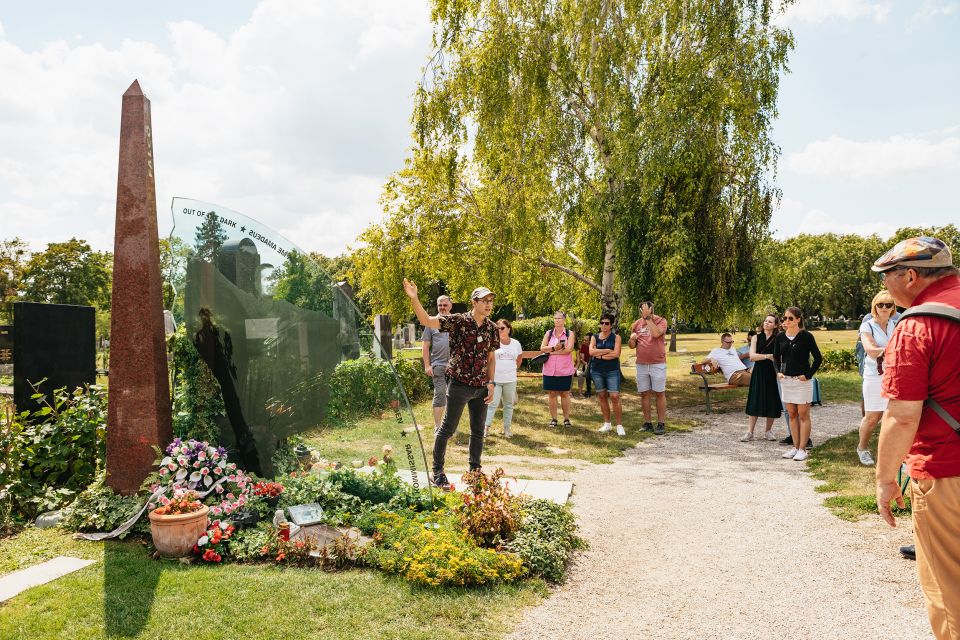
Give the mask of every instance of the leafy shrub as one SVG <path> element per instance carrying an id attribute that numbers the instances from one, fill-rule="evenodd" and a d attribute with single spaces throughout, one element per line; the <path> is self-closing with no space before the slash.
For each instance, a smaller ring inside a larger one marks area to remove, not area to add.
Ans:
<path id="1" fill-rule="evenodd" d="M 352 514 L 358 513 L 361 509 L 361 500 L 355 496 L 342 491 L 339 485 L 327 478 L 323 478 L 318 475 L 304 472 L 292 474 L 283 479 L 284 492 L 281 496 L 278 508 L 285 508 L 296 505 L 314 503 L 319 504 L 324 511 L 324 522 L 335 526 L 348 523 Z"/>
<path id="2" fill-rule="evenodd" d="M 519 499 L 511 495 L 508 490 L 501 482 L 504 472 L 502 468 L 498 468 L 488 477 L 479 469 L 462 475 L 462 480 L 467 487 L 462 496 L 463 503 L 457 511 L 463 531 L 479 544 L 488 547 L 494 546 L 503 541 L 511 539 L 519 524 Z"/>
<path id="3" fill-rule="evenodd" d="M 142 507 L 143 499 L 136 496 L 125 497 L 115 493 L 106 483 L 106 474 L 101 470 L 90 485 L 80 493 L 74 501 L 64 509 L 60 526 L 70 531 L 78 532 L 111 531 L 130 518 Z M 129 530 L 119 537 L 124 538 L 130 531 Z"/>
<path id="4" fill-rule="evenodd" d="M 396 467 L 394 463 L 379 465 L 370 473 L 360 473 L 350 468 L 342 468 L 331 473 L 329 477 L 330 481 L 338 486 L 343 492 L 358 497 L 361 501 L 376 504 L 389 503 L 392 499 L 404 493 L 405 486 L 396 473 Z"/>
<path id="5" fill-rule="evenodd" d="M 96 386 L 69 392 L 63 388 L 53 391 L 51 402 L 38 393 L 32 396 L 43 405 L 33 412 L 24 411 L 5 420 L 0 435 L 0 491 L 10 517 L 31 519 L 41 512 L 57 508 L 70 501 L 93 481 L 97 469 L 105 455 L 106 394 Z"/>
<path id="6" fill-rule="evenodd" d="M 586 545 L 577 535 L 577 527 L 574 515 L 567 505 L 559 505 L 549 500 L 529 499 L 522 502 L 522 523 L 516 537 L 504 546 L 505 550 L 518 554 L 522 559 L 530 575 L 539 576 L 554 582 L 561 582 L 565 575 L 568 556 L 573 549 L 582 548 Z"/>
<path id="7" fill-rule="evenodd" d="M 855 349 L 834 349 L 825 351 L 822 355 L 823 359 L 821 367 L 823 371 L 846 371 L 857 370 L 858 366 L 855 353 Z"/>
<path id="8" fill-rule="evenodd" d="M 192 341 L 186 336 L 185 329 L 182 325 L 176 333 L 169 338 L 168 345 L 172 355 L 172 364 L 176 383 L 173 394 L 173 433 L 183 439 L 192 439 L 214 443 L 220 443 L 220 429 L 216 419 L 226 414 L 219 385 L 209 368 L 202 360 Z"/>
<path id="9" fill-rule="evenodd" d="M 388 364 L 370 357 L 363 357 L 353 360 L 345 360 L 338 364 L 331 378 L 331 394 L 328 409 L 329 419 L 334 423 L 345 423 L 357 418 L 380 412 L 393 400 L 398 400 L 396 381 Z"/>
<path id="10" fill-rule="evenodd" d="M 414 403 L 424 399 L 432 395 L 432 386 L 431 379 L 426 376 L 422 367 L 422 361 L 418 359 L 414 360 L 398 357 L 393 360 L 394 367 L 410 402 Z"/>
<path id="11" fill-rule="evenodd" d="M 364 555 L 366 562 L 388 573 L 396 574 L 415 584 L 426 586 L 470 586 L 512 581 L 524 576 L 523 563 L 518 556 L 479 547 L 456 528 L 453 522 L 431 523 L 418 518 L 410 519 L 389 513 L 381 515 L 374 536 L 374 543 L 366 548 Z"/>
<path id="12" fill-rule="evenodd" d="M 271 538 L 275 536 L 275 530 L 269 522 L 260 522 L 257 526 L 236 531 L 227 543 L 227 550 L 228 556 L 239 562 L 256 562 L 264 559 L 263 548 L 269 546 Z"/>

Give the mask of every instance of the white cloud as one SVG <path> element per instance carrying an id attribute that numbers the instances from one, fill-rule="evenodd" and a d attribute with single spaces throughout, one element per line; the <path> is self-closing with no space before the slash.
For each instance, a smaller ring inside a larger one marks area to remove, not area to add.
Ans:
<path id="1" fill-rule="evenodd" d="M 859 223 L 843 222 L 831 215 L 819 209 L 813 209 L 806 213 L 799 225 L 797 233 L 816 234 L 826 233 L 847 234 L 858 234 L 864 236 L 876 234 L 883 238 L 889 238 L 896 232 L 899 227 L 888 222 L 876 221 Z"/>
<path id="2" fill-rule="evenodd" d="M 884 140 L 856 141 L 837 136 L 809 143 L 803 150 L 789 154 L 785 165 L 791 170 L 801 174 L 843 179 L 850 178 L 859 179 L 894 178 L 904 174 L 925 171 L 960 172 L 960 137 L 948 131 L 939 135 L 934 134 L 924 137 L 914 135 L 893 136 Z"/>
<path id="3" fill-rule="evenodd" d="M 944 2 L 940 0 L 924 0 L 919 8 L 912 17 L 912 20 L 919 21 L 927 20 L 938 17 L 945 17 L 960 12 L 960 2 Z"/>
<path id="4" fill-rule="evenodd" d="M 75 235 L 89 239 L 101 249 L 112 249 L 120 97 L 135 77 L 151 100 L 160 228 L 169 228 L 169 198 L 178 195 L 213 202 L 247 214 L 289 236 L 304 249 L 336 253 L 352 242 L 360 230 L 382 214 L 377 199 L 386 176 L 401 166 L 409 141 L 412 94 L 429 51 L 430 25 L 427 5 L 419 0 L 300 2 L 293 0 L 263 0 L 246 23 L 226 38 L 191 20 L 169 24 L 169 40 L 157 43 L 126 41 L 114 48 L 71 40 L 72 33 L 33 52 L 0 39 L 0 64 L 5 78 L 0 87 L 0 217 L 3 221 L 2 237 L 21 236 L 37 247 Z"/>
<path id="5" fill-rule="evenodd" d="M 871 2 L 864 0 L 796 0 L 787 10 L 782 21 L 788 23 L 802 22 L 811 23 L 819 23 L 834 19 L 847 20 L 855 20 L 863 18 L 871 19 L 878 22 L 885 20 L 891 12 L 891 1 Z"/>

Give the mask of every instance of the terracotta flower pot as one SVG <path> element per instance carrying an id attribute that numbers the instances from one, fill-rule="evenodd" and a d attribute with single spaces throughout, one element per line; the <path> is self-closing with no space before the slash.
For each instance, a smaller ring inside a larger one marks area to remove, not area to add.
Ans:
<path id="1" fill-rule="evenodd" d="M 162 556 L 178 558 L 190 555 L 194 546 L 200 537 L 204 535 L 208 527 L 209 507 L 203 506 L 200 510 L 186 514 L 168 515 L 157 514 L 154 510 L 149 514 L 154 545 Z"/>

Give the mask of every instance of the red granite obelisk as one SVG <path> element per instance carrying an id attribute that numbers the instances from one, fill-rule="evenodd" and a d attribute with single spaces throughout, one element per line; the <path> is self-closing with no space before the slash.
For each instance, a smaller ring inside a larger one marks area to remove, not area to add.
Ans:
<path id="1" fill-rule="evenodd" d="M 163 447 L 172 439 L 171 409 L 163 315 L 150 103 L 135 80 L 122 97 L 122 103 L 113 274 L 107 441 L 107 481 L 112 488 L 122 494 L 133 494 L 151 471 L 155 457 L 152 445 Z"/>

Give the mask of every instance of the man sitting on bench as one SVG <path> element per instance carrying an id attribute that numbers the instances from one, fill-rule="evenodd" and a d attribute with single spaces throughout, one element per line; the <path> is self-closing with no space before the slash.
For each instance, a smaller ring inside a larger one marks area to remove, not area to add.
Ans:
<path id="1" fill-rule="evenodd" d="M 708 354 L 707 359 L 714 369 L 718 369 L 722 371 L 729 385 L 737 387 L 750 386 L 751 373 L 742 362 L 736 349 L 733 348 L 733 339 L 730 333 L 723 333 L 721 337 L 721 347 L 715 348 Z"/>

